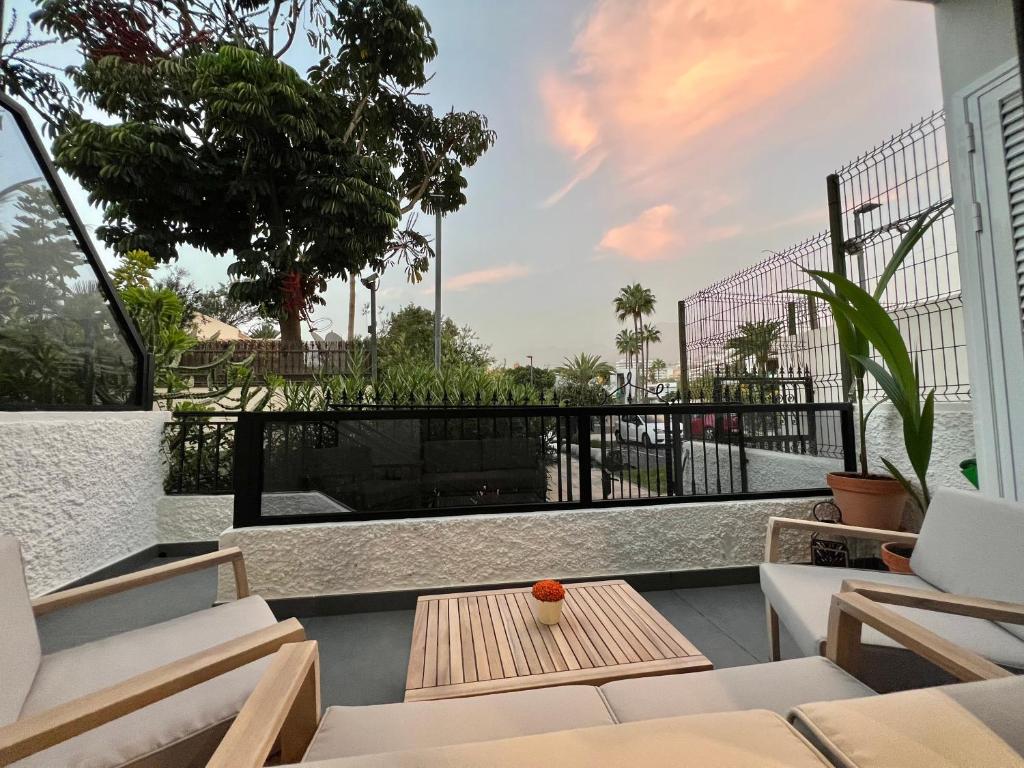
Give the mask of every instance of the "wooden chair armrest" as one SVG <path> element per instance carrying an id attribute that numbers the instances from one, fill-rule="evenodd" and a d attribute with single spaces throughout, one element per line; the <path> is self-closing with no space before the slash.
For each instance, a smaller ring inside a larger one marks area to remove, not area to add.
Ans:
<path id="1" fill-rule="evenodd" d="M 98 691 L 19 720 L 0 728 L 0 766 L 5 766 L 74 737 L 168 697 L 271 654 L 287 643 L 305 640 L 304 628 L 296 619 L 289 619 L 173 662 Z"/>
<path id="2" fill-rule="evenodd" d="M 912 545 L 919 539 L 917 534 L 905 532 L 826 523 L 815 520 L 797 519 L 773 516 L 769 518 L 766 537 L 765 562 L 777 562 L 779 554 L 780 532 L 786 529 L 837 534 L 845 537 L 885 542 L 893 542 L 906 545 Z"/>
<path id="3" fill-rule="evenodd" d="M 978 598 L 857 580 L 844 580 L 840 591 L 860 594 L 876 602 L 934 611 L 1012 624 L 1024 624 L 1024 604 L 1015 603 Z"/>
<path id="4" fill-rule="evenodd" d="M 862 629 L 865 624 L 898 642 L 909 650 L 935 664 L 961 681 L 971 681 L 993 679 L 1010 676 L 1008 671 L 975 653 L 951 642 L 905 617 L 856 592 L 841 592 L 833 595 L 830 608 L 826 652 L 827 657 L 854 676 L 858 676 Z"/>
<path id="5" fill-rule="evenodd" d="M 238 599 L 249 596 L 249 587 L 242 551 L 236 547 L 229 547 L 218 551 L 174 562 L 43 596 L 32 601 L 33 611 L 36 616 L 167 579 L 177 576 L 231 562 L 233 568 Z"/>
<path id="6" fill-rule="evenodd" d="M 208 763 L 206 768 L 262 768 L 280 736 L 281 763 L 300 762 L 318 726 L 321 712 L 318 651 L 315 640 L 285 645 L 275 654 L 271 663 Z"/>

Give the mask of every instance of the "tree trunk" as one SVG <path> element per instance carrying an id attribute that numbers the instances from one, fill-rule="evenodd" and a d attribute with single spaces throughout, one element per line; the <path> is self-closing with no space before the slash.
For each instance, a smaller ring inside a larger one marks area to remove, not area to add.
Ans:
<path id="1" fill-rule="evenodd" d="M 355 330 L 356 300 L 356 274 L 349 274 L 349 298 L 348 317 L 347 340 L 350 345 L 354 340 Z"/>
<path id="2" fill-rule="evenodd" d="M 297 345 L 301 343 L 301 319 L 297 313 L 290 313 L 287 317 L 281 316 L 279 320 L 281 335 L 281 342 L 285 345 Z"/>

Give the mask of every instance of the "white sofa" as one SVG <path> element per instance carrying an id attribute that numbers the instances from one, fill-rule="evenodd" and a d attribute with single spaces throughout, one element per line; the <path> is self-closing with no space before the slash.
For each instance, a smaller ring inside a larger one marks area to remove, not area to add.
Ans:
<path id="1" fill-rule="evenodd" d="M 977 493 L 942 488 L 934 495 L 911 557 L 912 575 L 773 562 L 772 539 L 787 527 L 798 527 L 805 537 L 818 523 L 772 518 L 766 562 L 760 566 L 760 581 L 771 614 L 773 610 L 805 656 L 823 654 L 828 630 L 829 601 L 845 580 L 862 579 L 885 584 L 1024 604 L 1024 505 L 990 498 Z M 901 607 L 894 609 L 950 641 L 971 650 L 1013 671 L 1024 671 L 1024 627 L 962 616 Z M 948 677 L 937 673 L 930 665 L 873 629 L 866 629 L 864 638 L 866 658 L 864 682 L 880 692 L 950 681 Z M 851 535 L 879 539 L 894 538 L 893 532 L 863 530 Z M 824 531 L 842 535 L 844 530 L 825 524 Z"/>

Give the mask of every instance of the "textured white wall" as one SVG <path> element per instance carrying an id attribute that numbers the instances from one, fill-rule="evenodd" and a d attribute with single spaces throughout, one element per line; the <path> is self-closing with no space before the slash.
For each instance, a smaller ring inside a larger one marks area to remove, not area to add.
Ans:
<path id="1" fill-rule="evenodd" d="M 245 554 L 252 589 L 267 598 L 431 588 L 531 580 L 543 577 L 566 578 L 753 565 L 762 560 L 767 517 L 774 515 L 807 517 L 816 499 L 726 502 L 401 520 L 228 529 L 220 538 L 220 547 L 240 546 Z M 231 599 L 233 587 L 229 574 L 223 575 L 220 599 Z M 807 540 L 800 540 L 787 555 L 798 556 Z"/>
<path id="2" fill-rule="evenodd" d="M 163 472 L 160 441 L 167 414 L 159 412 L 50 412 L 0 413 L 0 532 L 17 536 L 22 545 L 29 588 L 33 595 L 43 594 L 157 543 L 157 504 L 162 495 Z"/>
<path id="3" fill-rule="evenodd" d="M 167 495 L 159 499 L 157 510 L 158 541 L 163 544 L 172 543 L 216 541 L 222 533 L 232 525 L 234 495 Z"/>

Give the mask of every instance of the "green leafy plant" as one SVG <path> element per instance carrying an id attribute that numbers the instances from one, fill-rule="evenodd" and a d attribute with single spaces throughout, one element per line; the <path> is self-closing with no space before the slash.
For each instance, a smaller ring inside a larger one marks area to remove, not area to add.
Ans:
<path id="1" fill-rule="evenodd" d="M 934 389 L 922 398 L 919 371 L 896 325 L 880 302 L 886 288 L 906 258 L 928 230 L 953 203 L 949 201 L 922 213 L 907 230 L 879 278 L 872 294 L 838 273 L 805 269 L 821 290 L 794 289 L 788 292 L 817 297 L 829 305 L 835 321 L 840 348 L 850 361 L 858 410 L 860 471 L 866 477 L 869 473 L 866 439 L 867 421 L 877 404 L 868 410 L 864 410 L 865 378 L 868 373 L 875 379 L 902 419 L 906 452 L 920 487 L 920 492 L 890 459 L 881 458 L 883 465 L 903 486 L 924 512 L 931 501 L 926 476 L 931 457 L 934 426 Z M 884 366 L 870 357 L 871 347 L 875 349 Z"/>

